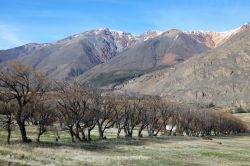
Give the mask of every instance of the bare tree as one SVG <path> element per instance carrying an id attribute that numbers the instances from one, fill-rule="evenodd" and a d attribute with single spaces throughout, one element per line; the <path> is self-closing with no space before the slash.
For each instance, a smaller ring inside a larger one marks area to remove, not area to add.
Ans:
<path id="1" fill-rule="evenodd" d="M 45 96 L 41 98 L 40 97 L 35 100 L 34 101 L 34 102 L 30 104 L 31 109 L 32 113 L 32 118 L 35 125 L 37 125 L 38 130 L 37 141 L 38 142 L 40 142 L 40 138 L 47 130 L 48 126 L 52 126 L 53 124 L 57 119 L 57 115 L 54 110 L 55 110 L 55 104 L 53 103 L 53 99 L 50 99 L 49 96 Z"/>
<path id="2" fill-rule="evenodd" d="M 116 113 L 117 113 L 115 109 L 116 107 L 115 99 L 113 97 L 107 96 L 103 98 L 102 106 L 98 113 L 98 118 L 97 123 L 99 134 L 99 138 L 102 139 L 107 138 L 104 135 L 105 130 L 109 128 L 113 127 L 116 121 L 115 116 L 116 118 Z"/>
<path id="3" fill-rule="evenodd" d="M 133 99 L 128 99 L 127 105 L 124 110 L 124 130 L 126 137 L 132 137 L 133 133 L 134 130 L 136 126 L 140 124 L 140 118 L 138 114 L 138 113 L 142 111 L 143 108 L 141 102 L 142 100 L 138 98 L 131 98 Z"/>
<path id="4" fill-rule="evenodd" d="M 42 96 L 46 91 L 48 87 L 48 80 L 44 74 L 35 71 L 29 66 L 24 65 L 18 62 L 15 61 L 8 64 L 7 68 L 5 68 L 1 69 L 0 74 L 0 83 L 1 93 L 4 93 L 4 95 L 8 96 L 8 100 L 12 99 L 16 101 L 18 105 L 18 107 L 16 115 L 16 121 L 19 127 L 22 138 L 22 141 L 25 143 L 30 142 L 31 140 L 27 138 L 26 130 L 25 126 L 25 122 L 29 116 L 27 115 L 30 115 L 25 112 L 25 106 L 30 103 L 31 103 L 33 99 L 37 96 Z"/>
<path id="5" fill-rule="evenodd" d="M 125 113 L 128 108 L 128 106 L 127 99 L 123 96 L 116 96 L 116 102 L 115 100 L 116 104 L 115 111 L 115 116 L 114 118 L 116 122 L 115 124 L 118 130 L 117 131 L 117 137 L 121 137 L 120 136 L 121 131 L 124 129 L 125 122 L 124 124 L 125 118 Z"/>
<path id="6" fill-rule="evenodd" d="M 16 105 L 14 103 L 8 102 L 9 103 L 4 102 L 0 102 L 0 113 L 1 117 L 0 118 L 0 122 L 3 128 L 6 129 L 7 133 L 7 143 L 10 144 L 11 133 L 12 129 L 14 126 L 14 119 L 13 121 L 15 109 Z"/>
<path id="7" fill-rule="evenodd" d="M 92 87 L 88 86 L 87 85 L 87 89 L 88 93 L 87 92 L 88 104 L 89 105 L 88 108 L 89 108 L 85 115 L 84 120 L 85 126 L 84 128 L 88 131 L 87 134 L 87 140 L 90 141 L 91 139 L 91 131 L 94 129 L 100 118 L 100 113 L 102 109 L 103 99 L 100 92 L 96 89 Z M 99 131 L 99 137 L 100 135 L 100 129 Z"/>
<path id="8" fill-rule="evenodd" d="M 169 105 L 169 118 L 167 124 L 171 127 L 169 131 L 169 135 L 172 135 L 173 129 L 175 128 L 176 131 L 177 129 L 179 125 L 178 124 L 178 121 L 179 123 L 178 118 L 179 112 L 182 111 L 182 110 L 179 104 L 178 103 L 170 102 Z M 176 132 L 175 130 L 174 134 L 176 134 Z"/>
<path id="9" fill-rule="evenodd" d="M 150 117 L 149 121 L 149 125 L 147 127 L 148 132 L 149 136 L 157 136 L 158 132 L 159 132 L 163 125 L 163 119 L 162 121 L 161 111 L 159 105 L 160 101 L 159 97 L 153 97 L 150 99 L 149 106 L 149 117 Z"/>
<path id="10" fill-rule="evenodd" d="M 138 117 L 140 122 L 139 127 L 138 133 L 138 137 L 142 137 L 143 135 L 142 136 L 142 131 L 146 128 L 147 128 L 150 122 L 150 116 L 149 111 L 150 113 L 150 106 L 149 108 L 147 103 L 151 100 L 147 98 L 143 98 L 141 102 L 141 104 L 140 109 L 136 110 L 138 111 Z"/>
<path id="11" fill-rule="evenodd" d="M 58 96 L 58 109 L 60 112 L 61 121 L 69 131 L 73 142 L 75 141 L 74 138 L 75 138 L 80 141 L 88 140 L 86 138 L 86 136 L 84 131 L 87 127 L 89 131 L 89 135 L 90 135 L 90 131 L 94 128 L 96 120 L 96 107 L 97 103 L 95 103 L 93 98 L 93 93 L 90 88 L 90 87 L 85 84 L 83 84 L 79 83 L 75 81 L 72 83 L 57 83 L 56 87 Z M 93 105 L 94 102 L 95 104 Z"/>

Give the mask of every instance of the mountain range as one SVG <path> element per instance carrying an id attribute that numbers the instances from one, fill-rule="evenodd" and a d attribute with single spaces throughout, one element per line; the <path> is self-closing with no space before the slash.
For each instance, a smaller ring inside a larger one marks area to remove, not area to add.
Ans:
<path id="1" fill-rule="evenodd" d="M 92 30 L 57 41 L 53 43 L 40 44 L 32 43 L 6 50 L 0 50 L 0 59 L 1 65 L 5 65 L 9 60 L 17 60 L 30 65 L 34 68 L 46 72 L 48 76 L 54 79 L 66 80 L 75 79 L 88 82 L 100 88 L 108 90 L 113 90 L 118 93 L 141 94 L 151 94 L 189 103 L 213 103 L 219 106 L 237 106 L 250 107 L 250 84 L 247 82 L 250 77 L 250 24 L 248 23 L 240 27 L 226 32 L 193 31 L 187 32 L 175 29 L 171 29 L 163 32 L 157 31 L 149 31 L 141 35 L 134 35 L 130 33 L 117 31 L 104 28 Z"/>

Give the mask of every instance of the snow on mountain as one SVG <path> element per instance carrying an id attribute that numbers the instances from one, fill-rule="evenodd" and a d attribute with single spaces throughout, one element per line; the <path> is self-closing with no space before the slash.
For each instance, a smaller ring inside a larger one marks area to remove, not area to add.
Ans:
<path id="1" fill-rule="evenodd" d="M 160 31 L 148 31 L 139 36 L 139 39 L 140 37 L 142 41 L 146 41 L 150 39 L 154 38 L 162 34 L 164 32 Z"/>
<path id="2" fill-rule="evenodd" d="M 242 26 L 238 28 L 233 29 L 228 31 L 220 32 L 202 31 L 197 31 L 183 32 L 189 35 L 194 38 L 197 42 L 201 43 L 205 43 L 209 48 L 214 48 L 219 46 L 223 44 L 228 39 L 232 36 L 238 33 L 239 32 L 249 29 L 250 29 L 250 23 L 247 23 Z"/>
<path id="3" fill-rule="evenodd" d="M 31 65 L 35 68 L 43 70 L 48 73 L 53 77 L 61 78 L 65 78 L 77 76 L 75 73 L 82 73 L 99 64 L 105 63 L 114 57 L 119 54 L 126 54 L 129 60 L 136 58 L 145 63 L 144 67 L 150 62 L 158 63 L 157 58 L 153 61 L 151 56 L 148 54 L 159 55 L 159 62 L 173 62 L 173 59 L 181 60 L 191 56 L 195 53 L 198 54 L 205 50 L 204 47 L 214 48 L 219 46 L 225 42 L 235 34 L 241 31 L 244 31 L 250 28 L 250 22 L 238 28 L 224 32 L 219 32 L 197 31 L 185 32 L 174 29 L 163 32 L 159 31 L 148 31 L 141 35 L 134 35 L 130 33 L 104 28 L 91 30 L 75 35 L 70 36 L 61 40 L 51 43 L 40 44 L 32 43 L 6 50 L 0 50 L 0 62 L 3 63 L 10 60 L 18 60 Z M 148 56 L 148 61 L 140 60 L 147 56 Z M 191 52 L 186 51 L 187 47 Z M 123 57 L 120 61 L 125 61 Z M 161 61 L 163 56 L 165 59 Z M 137 62 L 133 62 L 133 64 L 137 64 Z M 183 48 L 184 44 L 187 46 Z"/>

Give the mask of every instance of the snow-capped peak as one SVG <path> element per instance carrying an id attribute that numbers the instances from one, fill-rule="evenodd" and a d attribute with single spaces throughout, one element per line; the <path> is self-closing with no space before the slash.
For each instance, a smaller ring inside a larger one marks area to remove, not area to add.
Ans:
<path id="1" fill-rule="evenodd" d="M 249 29 L 250 29 L 250 23 L 246 23 L 240 27 L 227 31 L 220 32 L 216 32 L 200 30 L 185 32 L 186 34 L 191 36 L 192 38 L 198 42 L 205 43 L 208 47 L 213 48 L 218 46 L 224 43 L 228 39 L 239 32 Z"/>
<path id="2" fill-rule="evenodd" d="M 218 32 L 224 37 L 229 37 L 239 32 L 241 28 L 241 27 L 237 28 L 227 31 L 221 32 Z"/>
<path id="3" fill-rule="evenodd" d="M 130 43 L 142 42 L 159 36 L 165 33 L 169 34 L 169 33 L 174 31 L 178 31 L 180 30 L 176 30 L 160 31 L 155 31 L 151 30 L 146 32 L 141 35 L 134 35 L 130 33 L 118 30 L 106 28 L 107 27 L 102 27 L 102 28 L 90 30 L 79 34 L 70 36 L 64 39 L 60 40 L 54 43 L 70 42 L 73 40 L 77 40 L 81 39 L 85 37 L 94 36 L 101 36 L 105 38 L 110 38 L 108 37 L 114 38 L 114 40 L 119 44 L 125 46 L 126 44 L 131 45 Z M 238 28 L 236 28 L 232 30 L 221 32 L 216 32 L 200 30 L 186 31 L 179 31 L 190 36 L 195 40 L 199 42 L 205 43 L 208 47 L 213 48 L 218 46 L 224 43 L 227 39 L 241 31 L 243 31 L 247 29 L 250 29 L 250 22 L 247 22 L 247 23 Z"/>
<path id="4" fill-rule="evenodd" d="M 149 30 L 151 31 L 148 31 L 139 36 L 139 37 L 143 39 L 143 41 L 148 41 L 146 40 L 151 39 L 160 35 L 164 32 L 160 31 L 155 31 Z"/>

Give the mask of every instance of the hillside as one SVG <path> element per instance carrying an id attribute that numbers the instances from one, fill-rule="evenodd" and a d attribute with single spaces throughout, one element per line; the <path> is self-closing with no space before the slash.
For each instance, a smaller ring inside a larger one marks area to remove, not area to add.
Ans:
<path id="1" fill-rule="evenodd" d="M 111 88 L 129 80 L 150 72 L 164 68 L 172 67 L 188 59 L 193 56 L 216 48 L 223 44 L 227 41 L 233 36 L 250 28 L 248 23 L 238 28 L 224 32 L 195 31 L 188 32 L 184 32 L 176 29 L 172 29 L 164 32 L 152 33 L 155 36 L 142 42 L 136 44 L 132 47 L 122 52 L 117 56 L 113 58 L 107 62 L 96 66 L 79 77 L 79 79 L 90 82 L 99 87 L 106 88 Z M 144 33 L 150 36 L 150 33 Z"/>
<path id="2" fill-rule="evenodd" d="M 250 76 L 250 30 L 246 28 L 246 30 L 239 32 L 229 39 L 222 45 L 198 56 L 195 56 L 182 63 L 175 66 L 169 69 L 165 69 L 154 72 L 131 81 L 124 85 L 119 87 L 123 93 L 136 93 L 160 95 L 160 96 L 170 98 L 174 100 L 183 101 L 190 103 L 202 103 L 207 104 L 212 102 L 217 106 L 240 106 L 250 108 L 250 86 L 249 82 Z"/>
<path id="3" fill-rule="evenodd" d="M 103 63 L 115 56 L 120 52 L 130 47 L 140 40 L 132 35 L 128 33 L 115 31 L 107 29 L 100 29 L 96 30 L 91 30 L 78 35 L 71 36 L 67 38 L 58 41 L 54 43 L 46 44 L 29 44 L 15 48 L 7 50 L 0 50 L 0 61 L 4 62 L 10 60 L 18 60 L 22 62 L 33 66 L 34 68 L 42 70 L 46 72 L 53 78 L 59 79 L 63 79 L 73 77 L 79 75 L 98 64 Z"/>
<path id="4" fill-rule="evenodd" d="M 82 79 L 89 80 L 96 84 L 100 83 L 97 81 L 101 77 L 110 77 L 110 73 L 113 73 L 111 77 L 116 77 L 113 75 L 119 75 L 123 74 L 127 76 L 129 72 L 132 76 L 135 73 L 143 73 L 154 70 L 160 67 L 166 67 L 171 66 L 183 61 L 196 54 L 198 54 L 208 50 L 209 48 L 203 43 L 198 42 L 190 36 L 178 30 L 169 30 L 156 37 L 137 44 L 129 49 L 126 50 L 117 56 L 113 58 L 106 63 L 97 66 L 88 71 L 81 76 Z"/>

